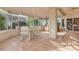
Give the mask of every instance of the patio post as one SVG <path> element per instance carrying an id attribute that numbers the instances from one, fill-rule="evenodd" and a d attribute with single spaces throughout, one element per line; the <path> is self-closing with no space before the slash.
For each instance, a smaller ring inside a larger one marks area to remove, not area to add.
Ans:
<path id="1" fill-rule="evenodd" d="M 65 31 L 67 31 L 67 19 L 65 17 L 64 19 Z"/>
<path id="2" fill-rule="evenodd" d="M 55 8 L 49 8 L 49 37 L 52 38 L 56 39 L 57 37 L 57 9 Z"/>
<path id="3" fill-rule="evenodd" d="M 5 27 L 7 31 L 8 29 L 8 14 L 3 15 L 5 16 Z"/>

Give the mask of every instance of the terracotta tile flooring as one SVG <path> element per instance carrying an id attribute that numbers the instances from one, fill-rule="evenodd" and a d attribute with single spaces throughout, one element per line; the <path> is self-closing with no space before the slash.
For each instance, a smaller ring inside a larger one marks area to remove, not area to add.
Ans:
<path id="1" fill-rule="evenodd" d="M 21 42 L 19 37 L 14 37 L 5 41 L 1 42 L 0 43 L 0 50 L 3 51 L 76 51 L 76 50 L 72 48 L 73 47 L 67 45 L 67 41 L 68 41 L 66 37 L 68 36 L 66 33 L 65 37 L 60 36 L 59 35 L 57 39 L 50 39 L 48 33 L 40 33 L 40 35 L 36 36 L 32 39 L 30 39 L 32 40 L 28 42 L 27 39 L 26 39 L 22 41 Z M 65 38 L 66 38 L 66 39 L 65 40 Z"/>

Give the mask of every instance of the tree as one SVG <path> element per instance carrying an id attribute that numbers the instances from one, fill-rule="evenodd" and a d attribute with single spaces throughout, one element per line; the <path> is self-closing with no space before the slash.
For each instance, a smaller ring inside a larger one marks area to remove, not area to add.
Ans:
<path id="1" fill-rule="evenodd" d="M 0 15 L 0 30 L 1 30 L 5 28 L 5 18 L 1 13 Z"/>

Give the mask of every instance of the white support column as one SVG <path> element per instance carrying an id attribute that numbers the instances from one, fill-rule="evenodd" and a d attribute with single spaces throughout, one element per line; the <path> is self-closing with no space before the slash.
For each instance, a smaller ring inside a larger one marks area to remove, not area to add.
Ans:
<path id="1" fill-rule="evenodd" d="M 67 31 L 67 19 L 65 17 L 64 20 L 65 31 Z"/>
<path id="2" fill-rule="evenodd" d="M 12 28 L 12 24 L 13 16 L 11 14 L 11 21 L 10 19 L 11 23 L 11 30 Z"/>
<path id="3" fill-rule="evenodd" d="M 57 37 L 57 21 L 56 23 L 57 19 L 57 9 L 55 8 L 49 8 L 49 33 L 50 31 L 49 35 L 51 39 L 52 38 L 56 39 Z"/>
<path id="4" fill-rule="evenodd" d="M 7 19 L 6 14 L 4 14 L 5 20 L 5 25 L 4 25 L 7 30 Z"/>
<path id="5" fill-rule="evenodd" d="M 17 13 L 17 24 L 18 30 L 20 33 L 20 28 L 19 21 L 20 19 Z"/>
<path id="6" fill-rule="evenodd" d="M 8 14 L 5 14 L 5 27 L 7 31 L 8 29 Z"/>
<path id="7" fill-rule="evenodd" d="M 74 31 L 74 23 L 73 25 L 74 21 L 74 18 L 72 18 L 72 31 Z"/>
<path id="8" fill-rule="evenodd" d="M 19 29 L 20 28 L 19 21 L 20 20 L 18 15 L 17 14 L 18 25 Z"/>

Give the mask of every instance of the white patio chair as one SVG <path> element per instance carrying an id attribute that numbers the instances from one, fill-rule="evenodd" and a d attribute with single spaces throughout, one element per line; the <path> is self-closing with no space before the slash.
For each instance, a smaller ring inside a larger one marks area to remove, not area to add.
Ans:
<path id="1" fill-rule="evenodd" d="M 30 41 L 30 33 L 28 27 L 24 26 L 21 27 L 21 33 L 20 31 L 21 36 L 21 40 L 23 40 L 28 39 L 26 40 Z"/>

